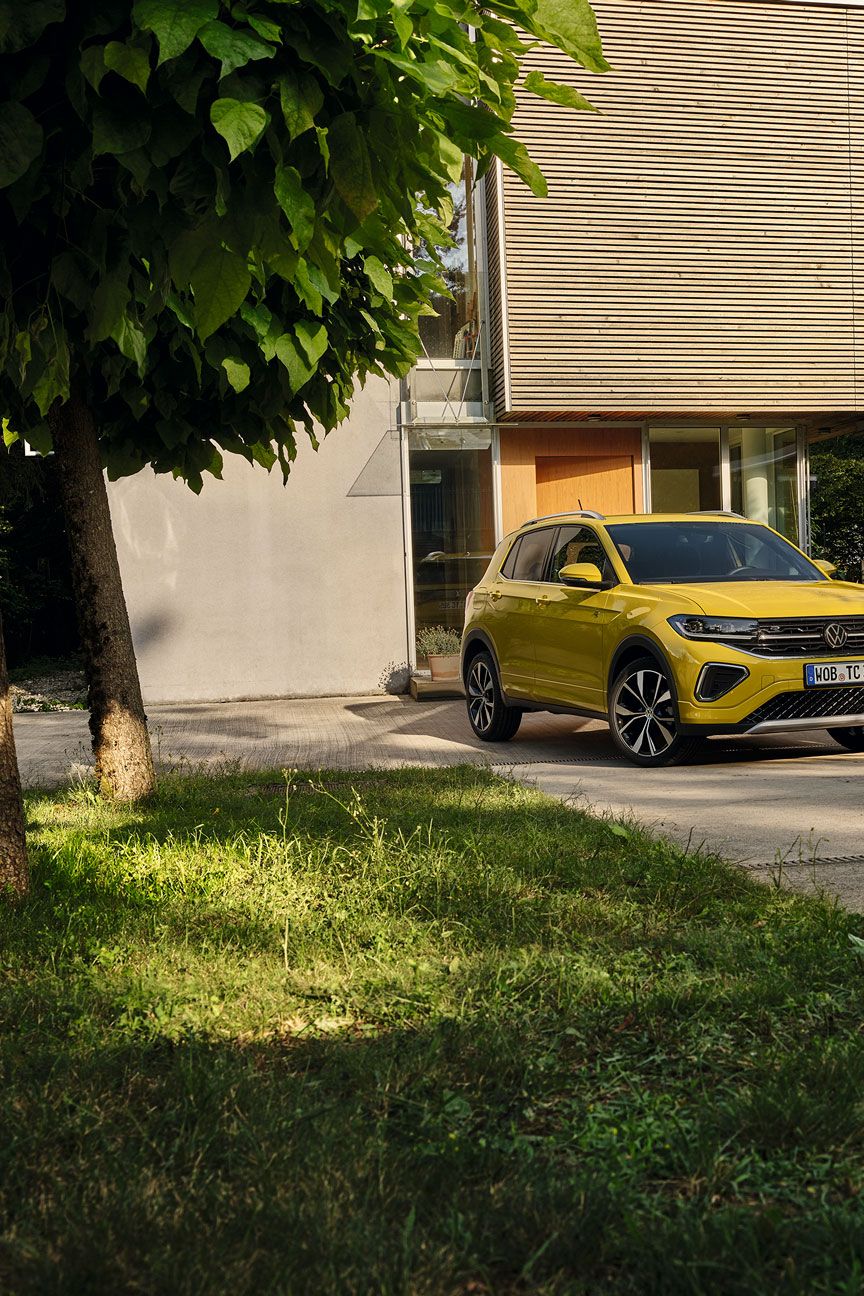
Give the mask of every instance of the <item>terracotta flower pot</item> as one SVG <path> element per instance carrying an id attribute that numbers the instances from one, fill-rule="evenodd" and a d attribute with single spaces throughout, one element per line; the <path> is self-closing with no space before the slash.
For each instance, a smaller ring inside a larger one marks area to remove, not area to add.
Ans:
<path id="1" fill-rule="evenodd" d="M 435 654 L 428 654 L 428 660 L 431 676 L 433 680 L 458 678 L 460 673 L 460 654 L 454 654 L 441 655 Z"/>

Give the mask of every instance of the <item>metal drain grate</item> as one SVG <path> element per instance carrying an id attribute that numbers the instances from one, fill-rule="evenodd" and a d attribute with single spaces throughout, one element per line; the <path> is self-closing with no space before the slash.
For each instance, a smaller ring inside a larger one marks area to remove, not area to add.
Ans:
<path id="1" fill-rule="evenodd" d="M 625 758 L 617 754 L 610 753 L 596 756 L 577 756 L 565 758 L 548 758 L 541 756 L 537 756 L 507 760 L 497 760 L 488 762 L 489 768 L 508 768 L 513 766 L 534 765 L 553 765 L 602 764 L 609 762 L 624 763 Z"/>
<path id="2" fill-rule="evenodd" d="M 749 869 L 773 869 L 779 871 L 787 869 L 835 867 L 836 866 L 864 866 L 864 855 L 860 855 L 832 857 L 821 857 L 811 860 L 787 860 L 780 862 L 776 861 L 757 863 L 749 863 L 745 866 Z"/>

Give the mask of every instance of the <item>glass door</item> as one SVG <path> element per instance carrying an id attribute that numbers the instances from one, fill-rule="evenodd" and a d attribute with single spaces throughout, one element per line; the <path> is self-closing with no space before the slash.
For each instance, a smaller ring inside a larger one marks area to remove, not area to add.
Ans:
<path id="1" fill-rule="evenodd" d="M 490 428 L 414 428 L 407 430 L 410 489 L 414 612 L 416 630 L 439 625 L 462 632 L 465 598 L 484 573 L 495 548 L 493 493 L 492 436 Z"/>

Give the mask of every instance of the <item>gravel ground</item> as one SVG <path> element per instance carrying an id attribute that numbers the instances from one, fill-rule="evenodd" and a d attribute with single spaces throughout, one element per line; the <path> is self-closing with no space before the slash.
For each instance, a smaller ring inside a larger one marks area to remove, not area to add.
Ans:
<path id="1" fill-rule="evenodd" d="M 77 710 L 86 707 L 86 685 L 83 674 L 77 671 L 60 671 L 45 675 L 38 675 L 18 680 L 10 685 L 13 712 L 48 712 Z"/>

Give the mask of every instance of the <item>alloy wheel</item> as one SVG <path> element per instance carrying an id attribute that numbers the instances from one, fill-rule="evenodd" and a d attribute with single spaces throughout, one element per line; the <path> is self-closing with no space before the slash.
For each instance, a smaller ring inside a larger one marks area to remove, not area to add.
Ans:
<path id="1" fill-rule="evenodd" d="M 623 744 L 638 756 L 648 758 L 660 756 L 671 748 L 676 739 L 676 719 L 670 686 L 664 675 L 658 670 L 642 668 L 629 675 L 617 694 L 614 710 L 615 727 Z"/>
<path id="2" fill-rule="evenodd" d="M 494 679 L 486 662 L 481 659 L 474 662 L 469 673 L 468 684 L 468 706 L 470 717 L 475 728 L 480 732 L 485 732 L 492 723 L 495 701 Z"/>

